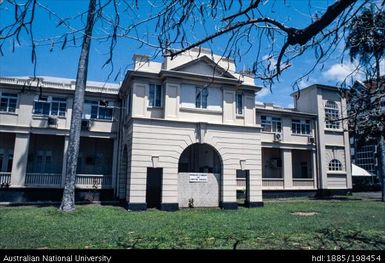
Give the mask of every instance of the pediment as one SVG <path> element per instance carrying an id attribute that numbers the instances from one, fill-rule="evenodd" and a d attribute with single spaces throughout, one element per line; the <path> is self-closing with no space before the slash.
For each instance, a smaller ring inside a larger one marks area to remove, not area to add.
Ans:
<path id="1" fill-rule="evenodd" d="M 226 70 L 217 64 L 212 60 L 206 56 L 204 56 L 191 61 L 172 69 L 173 70 L 181 72 L 184 72 L 197 74 L 210 76 L 221 77 L 230 78 L 234 79 L 235 77 L 230 73 Z"/>

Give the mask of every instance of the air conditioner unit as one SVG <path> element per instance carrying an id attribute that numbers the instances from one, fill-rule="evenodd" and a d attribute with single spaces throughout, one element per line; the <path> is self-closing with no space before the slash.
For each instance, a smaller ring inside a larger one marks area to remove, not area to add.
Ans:
<path id="1" fill-rule="evenodd" d="M 282 140 L 282 136 L 281 133 L 274 133 L 274 141 L 277 141 L 275 142 L 280 141 Z"/>
<path id="2" fill-rule="evenodd" d="M 58 122 L 57 118 L 53 117 L 48 117 L 47 122 L 48 127 L 56 127 L 57 125 L 57 120 Z"/>
<path id="3" fill-rule="evenodd" d="M 82 119 L 81 124 L 81 130 L 85 131 L 88 130 L 89 130 L 90 126 L 90 120 L 88 119 Z"/>
<path id="4" fill-rule="evenodd" d="M 310 144 L 314 144 L 315 142 L 315 138 L 313 137 L 308 137 L 308 143 Z"/>

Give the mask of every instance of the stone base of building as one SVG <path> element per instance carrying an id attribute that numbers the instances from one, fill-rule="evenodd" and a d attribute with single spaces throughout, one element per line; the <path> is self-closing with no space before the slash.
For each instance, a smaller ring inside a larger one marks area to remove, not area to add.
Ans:
<path id="1" fill-rule="evenodd" d="M 300 197 L 305 197 L 314 198 L 316 195 L 316 190 L 298 190 L 292 191 L 286 190 L 288 191 L 276 190 L 277 191 L 269 190 L 263 190 L 262 193 L 263 199 L 270 199 L 281 198 Z"/>
<path id="2" fill-rule="evenodd" d="M 238 205 L 237 202 L 220 202 L 219 207 L 223 209 L 227 209 L 232 210 L 238 209 Z"/>
<path id="3" fill-rule="evenodd" d="M 253 208 L 262 207 L 264 206 L 264 202 L 250 202 L 246 200 L 245 203 L 245 207 L 249 208 Z"/>
<path id="4" fill-rule="evenodd" d="M 352 189 L 318 189 L 314 198 L 325 199 L 331 198 L 336 195 L 344 196 L 351 195 L 352 193 Z"/>
<path id="5" fill-rule="evenodd" d="M 178 203 L 162 203 L 161 206 L 161 210 L 164 211 L 176 211 L 180 208 L 179 207 Z"/>
<path id="6" fill-rule="evenodd" d="M 127 209 L 131 211 L 143 211 L 147 210 L 147 204 L 145 203 L 127 203 Z"/>
<path id="7" fill-rule="evenodd" d="M 62 199 L 63 193 L 63 189 L 34 188 L 2 188 L 0 191 L 0 202 L 15 204 L 42 203 L 60 203 Z M 80 189 L 75 190 L 75 201 L 83 203 L 101 202 L 105 201 L 108 202 L 115 201 L 112 189 L 92 190 Z"/>

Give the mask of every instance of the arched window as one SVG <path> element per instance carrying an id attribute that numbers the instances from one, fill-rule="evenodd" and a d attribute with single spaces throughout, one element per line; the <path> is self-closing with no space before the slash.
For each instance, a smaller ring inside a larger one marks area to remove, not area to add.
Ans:
<path id="1" fill-rule="evenodd" d="M 339 110 L 337 105 L 336 102 L 331 101 L 327 101 L 325 107 L 325 114 L 326 124 L 326 128 L 333 129 L 339 129 L 340 127 L 340 121 Z"/>
<path id="2" fill-rule="evenodd" d="M 329 171 L 342 171 L 342 165 L 340 161 L 336 159 L 334 159 L 330 161 L 329 164 Z"/>

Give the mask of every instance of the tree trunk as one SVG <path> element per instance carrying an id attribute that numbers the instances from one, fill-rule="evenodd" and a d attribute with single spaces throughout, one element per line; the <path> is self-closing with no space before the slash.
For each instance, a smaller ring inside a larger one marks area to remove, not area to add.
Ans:
<path id="1" fill-rule="evenodd" d="M 77 162 L 79 150 L 82 113 L 83 109 L 84 99 L 87 77 L 89 53 L 91 43 L 91 39 L 94 23 L 96 4 L 96 0 L 90 0 L 89 5 L 87 21 L 82 46 L 78 67 L 75 89 L 75 93 L 73 105 L 68 149 L 66 156 L 66 169 L 65 184 L 62 201 L 60 209 L 65 212 L 69 212 L 75 210 L 75 188 L 76 178 Z"/>

